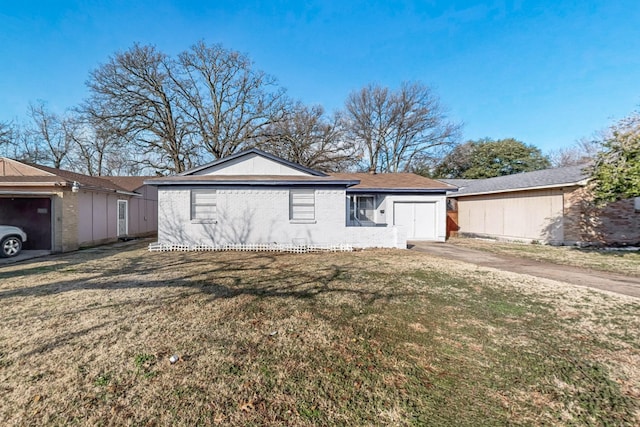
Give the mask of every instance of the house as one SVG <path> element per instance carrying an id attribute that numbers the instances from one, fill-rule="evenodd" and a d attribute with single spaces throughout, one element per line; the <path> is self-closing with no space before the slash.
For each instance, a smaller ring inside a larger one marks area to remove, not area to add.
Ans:
<path id="1" fill-rule="evenodd" d="M 449 196 L 449 214 L 451 218 L 457 217 L 457 232 L 462 235 L 531 242 L 535 241 L 560 245 L 589 244 L 626 245 L 640 243 L 640 199 L 622 200 L 599 208 L 592 205 L 587 184 L 589 179 L 584 165 L 579 165 L 476 180 L 442 180 L 460 188 Z"/>
<path id="2" fill-rule="evenodd" d="M 84 247 L 115 241 L 119 238 L 127 238 L 154 235 L 157 230 L 157 191 L 155 187 L 144 185 L 144 177 L 94 177 L 40 165 L 28 164 L 5 158 L 0 158 L 0 223 L 22 227 L 29 237 L 23 249 L 49 250 L 53 252 L 65 252 Z"/>
<path id="3" fill-rule="evenodd" d="M 251 149 L 207 164 L 178 175 L 144 181 L 158 187 L 158 243 L 170 245 L 279 244 L 288 245 L 326 245 L 345 244 L 357 247 L 391 247 L 406 248 L 407 239 L 445 241 L 446 192 L 456 188 L 443 183 L 412 174 L 327 174 L 301 166 L 257 149 Z"/>

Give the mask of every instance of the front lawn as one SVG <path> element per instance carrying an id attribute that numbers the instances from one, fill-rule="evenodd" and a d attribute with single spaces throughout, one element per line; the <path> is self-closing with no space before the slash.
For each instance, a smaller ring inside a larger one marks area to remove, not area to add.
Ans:
<path id="1" fill-rule="evenodd" d="M 102 248 L 0 268 L 0 393 L 0 417 L 8 425 L 76 424 L 131 425 L 521 425 L 636 425 L 640 423 L 640 301 L 540 279 L 455 263 L 412 251 L 382 250 L 332 254 L 216 253 L 149 253 L 139 244 L 124 250 Z M 173 353 L 181 357 L 174 365 L 168 361 Z"/>

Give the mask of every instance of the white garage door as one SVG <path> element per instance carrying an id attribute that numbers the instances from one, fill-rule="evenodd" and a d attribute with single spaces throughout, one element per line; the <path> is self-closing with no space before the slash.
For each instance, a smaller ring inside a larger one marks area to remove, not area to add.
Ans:
<path id="1" fill-rule="evenodd" d="M 436 203 L 432 202 L 394 202 L 394 225 L 404 226 L 407 232 L 407 239 L 436 239 Z"/>

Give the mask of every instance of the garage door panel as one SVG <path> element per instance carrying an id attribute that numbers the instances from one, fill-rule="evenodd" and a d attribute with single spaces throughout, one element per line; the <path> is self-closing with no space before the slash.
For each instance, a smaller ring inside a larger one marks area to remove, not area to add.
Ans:
<path id="1" fill-rule="evenodd" d="M 404 226 L 406 229 L 407 235 L 413 235 L 413 226 L 414 222 L 413 215 L 413 208 L 412 204 L 406 203 L 394 203 L 394 225 Z"/>
<path id="2" fill-rule="evenodd" d="M 394 202 L 394 225 L 402 226 L 406 229 L 408 239 L 436 239 L 436 226 L 437 222 L 436 211 L 436 204 L 432 202 Z"/>
<path id="3" fill-rule="evenodd" d="M 414 238 L 430 239 L 435 237 L 435 225 L 436 221 L 435 210 L 435 203 L 414 203 L 415 215 Z"/>

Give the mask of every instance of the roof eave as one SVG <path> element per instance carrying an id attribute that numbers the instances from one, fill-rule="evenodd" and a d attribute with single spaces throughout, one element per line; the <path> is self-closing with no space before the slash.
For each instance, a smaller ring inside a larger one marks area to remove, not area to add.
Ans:
<path id="1" fill-rule="evenodd" d="M 350 193 L 415 193 L 445 193 L 451 191 L 457 191 L 457 189 L 452 189 L 444 188 L 440 189 L 430 188 L 349 188 L 348 191 Z"/>
<path id="2" fill-rule="evenodd" d="M 44 186 L 51 187 L 56 187 L 65 186 L 65 182 L 59 181 L 54 182 L 50 181 L 40 182 L 14 182 L 16 181 L 11 182 L 7 181 L 8 182 L 0 182 L 0 186 L 5 187 L 46 187 Z"/>
<path id="3" fill-rule="evenodd" d="M 188 186 L 192 185 L 229 186 L 237 185 L 244 186 L 310 186 L 323 185 L 344 186 L 349 187 L 361 183 L 357 180 L 183 180 L 171 179 L 169 180 L 161 180 L 145 181 L 145 185 L 164 186 Z"/>
<path id="4" fill-rule="evenodd" d="M 506 189 L 498 190 L 463 193 L 459 193 L 455 196 L 461 197 L 483 195 L 496 194 L 515 192 L 539 190 L 551 189 L 569 187 L 582 186 L 587 185 L 588 179 L 579 181 L 557 184 L 540 186 L 530 187 L 523 187 Z"/>

